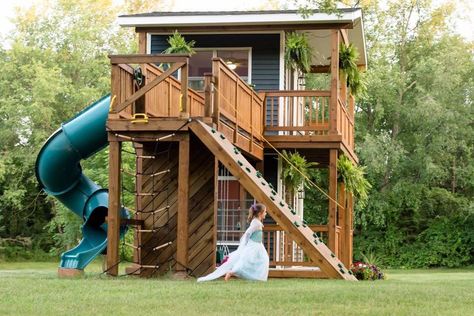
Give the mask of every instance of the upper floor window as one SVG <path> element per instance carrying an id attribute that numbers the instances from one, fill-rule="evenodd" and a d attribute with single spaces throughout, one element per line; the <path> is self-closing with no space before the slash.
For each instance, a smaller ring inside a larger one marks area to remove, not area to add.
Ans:
<path id="1" fill-rule="evenodd" d="M 250 77 L 251 71 L 250 67 L 251 57 L 251 48 L 195 48 L 196 53 L 190 58 L 189 71 L 189 85 L 192 89 L 199 90 L 204 90 L 204 73 L 212 72 L 212 58 L 217 57 L 222 58 L 226 64 L 244 80 L 250 83 Z"/>

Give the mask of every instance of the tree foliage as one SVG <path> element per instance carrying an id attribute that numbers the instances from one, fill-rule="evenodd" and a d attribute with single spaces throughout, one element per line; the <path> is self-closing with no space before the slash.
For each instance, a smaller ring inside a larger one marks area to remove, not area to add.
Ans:
<path id="1" fill-rule="evenodd" d="M 392 0 L 384 1 L 362 1 L 369 61 L 366 77 L 367 93 L 356 101 L 356 145 L 361 164 L 366 166 L 366 176 L 373 187 L 369 193 L 366 207 L 357 204 L 355 222 L 355 254 L 375 255 L 382 265 L 416 267 L 465 265 L 474 263 L 474 121 L 474 74 L 473 45 L 453 33 L 450 20 L 457 2 L 446 2 L 436 6 L 430 1 Z M 136 34 L 131 30 L 117 27 L 115 20 L 119 13 L 135 13 L 160 9 L 161 1 L 127 0 L 123 7 L 115 7 L 112 0 L 45 0 L 15 16 L 16 28 L 10 36 L 11 47 L 0 49 L 0 225 L 0 238 L 4 240 L 32 240 L 23 243 L 33 255 L 39 251 L 57 253 L 74 245 L 79 237 L 80 220 L 39 189 L 34 173 L 36 155 L 47 137 L 65 121 L 87 105 L 110 91 L 110 67 L 107 54 L 132 52 L 136 50 Z M 325 223 L 328 200 L 318 190 L 306 190 L 305 217 L 308 221 Z M 84 172 L 100 185 L 107 186 L 107 149 L 82 164 Z M 309 169 L 310 178 L 327 190 L 327 175 L 324 170 Z M 124 154 L 124 166 L 133 171 L 133 156 Z M 312 1 L 317 5 L 327 5 L 329 11 L 337 1 Z M 132 190 L 133 180 L 124 176 L 124 185 Z M 318 84 L 326 88 L 330 79 L 326 75 Z M 131 205 L 132 197 L 125 194 L 124 204 Z M 357 1 L 343 1 L 352 5 Z"/>
<path id="2" fill-rule="evenodd" d="M 66 211 L 61 205 L 40 190 L 34 174 L 36 156 L 45 140 L 64 122 L 87 105 L 110 91 L 110 64 L 107 56 L 111 54 L 133 52 L 136 44 L 134 31 L 119 28 L 114 21 L 123 8 L 115 7 L 111 0 L 89 0 L 75 1 L 59 0 L 41 2 L 24 11 L 19 11 L 15 19 L 15 29 L 10 36 L 11 48 L 0 50 L 0 137 L 0 229 L 0 238 L 34 237 L 31 247 L 47 251 L 56 248 L 61 250 L 74 244 L 80 236 L 79 227 L 80 223 L 71 212 Z M 107 185 L 107 151 L 105 150 L 83 164 L 84 172 L 103 185 Z M 130 10 L 145 3 L 144 1 L 126 1 L 125 5 Z M 151 0 L 148 5 L 159 3 Z"/>
<path id="3" fill-rule="evenodd" d="M 376 252 L 386 265 L 415 267 L 430 266 L 458 266 L 474 262 L 472 230 L 474 195 L 473 187 L 474 165 L 473 153 L 474 127 L 473 87 L 474 61 L 472 57 L 472 44 L 455 35 L 448 25 L 454 2 L 448 2 L 436 7 L 429 1 L 388 1 L 383 4 L 373 3 L 366 8 L 365 13 L 369 63 L 367 75 L 368 94 L 357 102 L 356 133 L 356 142 L 361 163 L 367 166 L 367 176 L 374 187 L 370 195 L 367 207 L 356 209 L 357 237 L 356 248 L 363 252 Z"/>

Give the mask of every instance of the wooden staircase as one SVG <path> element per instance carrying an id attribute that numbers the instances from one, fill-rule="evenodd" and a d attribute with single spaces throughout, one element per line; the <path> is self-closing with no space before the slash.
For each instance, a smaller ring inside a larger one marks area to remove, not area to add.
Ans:
<path id="1" fill-rule="evenodd" d="M 290 234 L 296 243 L 300 246 L 315 265 L 319 267 L 322 272 L 330 278 L 356 281 L 350 270 L 348 270 L 336 256 L 301 219 L 278 195 L 277 193 L 263 177 L 245 158 L 235 146 L 221 133 L 200 121 L 196 120 L 189 124 L 190 129 L 204 144 L 225 167 L 235 176 L 245 189 L 259 201 L 267 206 L 267 211 L 272 217 L 284 230 Z"/>

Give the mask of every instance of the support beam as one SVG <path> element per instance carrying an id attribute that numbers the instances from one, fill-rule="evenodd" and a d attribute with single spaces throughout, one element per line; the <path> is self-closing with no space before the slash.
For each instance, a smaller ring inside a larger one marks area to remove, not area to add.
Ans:
<path id="1" fill-rule="evenodd" d="M 339 30 L 335 29 L 331 31 L 331 93 L 330 102 L 329 125 L 329 134 L 337 134 L 338 132 L 337 126 L 338 118 L 338 103 L 339 81 L 339 49 L 340 37 Z"/>
<path id="2" fill-rule="evenodd" d="M 138 33 L 138 53 L 141 54 L 145 54 L 147 53 L 146 48 L 147 50 L 147 33 L 145 32 L 142 32 Z"/>
<path id="3" fill-rule="evenodd" d="M 333 253 L 337 254 L 336 230 L 337 208 L 337 203 L 336 205 L 337 197 L 337 166 L 338 150 L 332 149 L 330 150 L 329 165 L 329 197 L 330 195 L 329 203 L 328 226 L 328 247 Z"/>
<path id="4" fill-rule="evenodd" d="M 121 170 L 121 142 L 113 141 L 109 145 L 109 205 L 107 219 L 108 217 L 108 222 L 107 237 L 108 241 L 107 248 L 107 274 L 113 276 L 118 276 L 119 250 L 119 242 L 120 220 L 120 204 Z"/>
<path id="5" fill-rule="evenodd" d="M 349 255 L 349 245 L 346 243 L 348 234 L 350 233 L 350 228 L 347 224 L 348 211 L 347 202 L 347 196 L 345 188 L 345 184 L 342 182 L 338 182 L 338 203 L 344 207 L 343 209 L 338 206 L 338 221 L 337 225 L 341 227 L 340 242 L 339 257 L 340 259 L 346 267 L 350 267 L 349 260 L 350 262 Z"/>
<path id="6" fill-rule="evenodd" d="M 216 158 L 214 158 L 214 191 L 213 212 L 213 224 L 212 228 L 213 232 L 213 239 L 212 237 L 213 244 L 213 248 L 211 249 L 217 249 L 217 233 L 218 211 L 218 189 L 219 180 L 218 182 L 219 170 L 219 160 Z M 216 266 L 217 256 L 216 251 L 213 251 L 213 270 L 214 270 Z"/>
<path id="7" fill-rule="evenodd" d="M 346 267 L 348 267 L 352 266 L 353 254 L 353 206 L 354 208 L 353 201 L 353 197 L 352 193 L 347 193 L 347 210 L 346 214 L 345 223 L 344 222 L 345 230 L 347 227 L 347 233 L 344 240 L 344 243 L 347 247 L 347 262 L 342 262 L 344 263 Z"/>
<path id="8" fill-rule="evenodd" d="M 143 177 L 142 175 L 144 171 L 143 164 L 143 158 L 136 158 L 136 178 L 135 189 L 137 193 L 135 200 L 135 210 L 142 211 L 143 209 L 143 197 L 137 194 L 142 193 Z M 135 229 L 134 236 L 134 245 L 139 248 L 134 248 L 134 262 L 141 262 L 142 253 L 142 249 L 138 246 L 142 244 L 142 240 L 141 239 L 142 235 Z M 143 144 L 141 143 L 134 142 L 133 145 L 135 149 L 137 157 L 145 155 L 144 154 Z M 135 219 L 139 220 L 143 220 L 141 212 L 135 212 Z"/>
<path id="9" fill-rule="evenodd" d="M 177 262 L 176 267 L 176 271 L 184 271 L 188 265 L 188 261 L 189 217 L 189 180 L 190 148 L 189 150 L 190 145 L 189 136 L 179 142 L 179 154 L 178 177 L 178 203 L 177 226 L 177 253 L 176 258 Z"/>

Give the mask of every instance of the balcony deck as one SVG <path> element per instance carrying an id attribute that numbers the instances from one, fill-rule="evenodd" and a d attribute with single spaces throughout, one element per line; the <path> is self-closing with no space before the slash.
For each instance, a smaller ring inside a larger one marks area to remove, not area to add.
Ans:
<path id="1" fill-rule="evenodd" d="M 212 62 L 212 73 L 205 74 L 205 90 L 201 92 L 195 91 L 181 82 L 187 82 L 189 59 L 189 55 L 119 55 L 110 57 L 112 65 L 112 103 L 107 125 L 109 131 L 145 140 L 162 133 L 179 130 L 183 131 L 187 130 L 186 123 L 189 118 L 196 118 L 213 125 L 238 147 L 253 159 L 262 160 L 264 148 L 269 147 L 308 150 L 338 149 L 344 152 L 357 163 L 357 158 L 354 152 L 354 101 L 352 97 L 347 97 L 343 88 L 326 91 L 255 91 L 219 58 L 214 58 Z M 131 65 L 139 65 L 142 72 L 138 72 Z M 181 81 L 172 76 L 179 71 Z M 167 71 L 157 66 L 167 64 Z"/>

